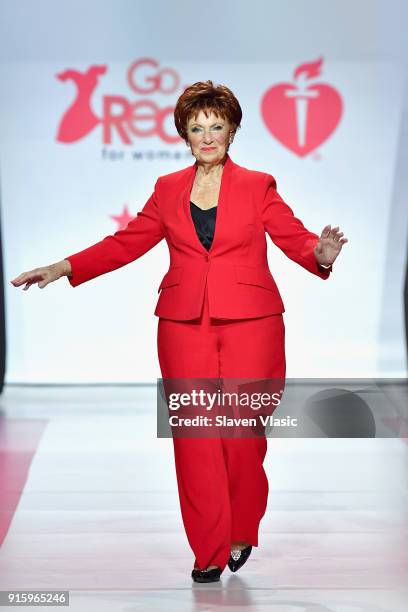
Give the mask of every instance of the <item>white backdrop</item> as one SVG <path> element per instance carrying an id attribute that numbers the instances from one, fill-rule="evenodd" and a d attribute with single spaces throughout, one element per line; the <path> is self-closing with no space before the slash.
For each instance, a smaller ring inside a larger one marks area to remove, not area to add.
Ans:
<path id="1" fill-rule="evenodd" d="M 402 374 L 404 367 L 403 328 L 399 344 L 387 348 L 394 355 L 391 367 L 380 358 L 381 299 L 386 271 L 387 230 L 403 97 L 403 71 L 391 63 L 326 62 L 323 58 L 318 73 L 307 78 L 308 86 L 325 83 L 342 99 L 342 115 L 332 134 L 307 155 L 300 155 L 270 133 L 261 112 L 261 99 L 270 88 L 285 84 L 285 90 L 295 85 L 294 72 L 305 63 L 184 63 L 150 57 L 158 66 L 142 63 L 129 84 L 128 69 L 144 57 L 131 57 L 127 62 L 58 62 L 2 63 L 2 81 L 9 84 L 2 101 L 1 136 L 2 222 L 4 235 L 5 278 L 8 281 L 24 270 L 61 260 L 64 256 L 83 249 L 119 228 L 112 216 L 120 216 L 126 204 L 134 217 L 151 193 L 156 178 L 195 162 L 184 143 L 171 143 L 156 133 L 148 136 L 135 136 L 126 121 L 116 121 L 109 143 L 101 121 L 93 127 L 91 111 L 108 126 L 106 105 L 110 96 L 117 96 L 112 114 L 123 112 L 124 105 L 145 101 L 136 112 L 151 116 L 153 105 L 171 110 L 184 86 L 197 80 L 212 79 L 227 84 L 239 98 L 243 111 L 242 126 L 229 153 L 237 164 L 274 174 L 279 192 L 307 227 L 318 234 L 325 224 L 340 225 L 351 243 L 345 246 L 328 281 L 322 281 L 289 261 L 268 238 L 270 267 L 279 285 L 286 306 L 288 376 L 373 376 Z M 147 381 L 161 375 L 156 357 L 156 317 L 152 313 L 158 296 L 156 289 L 169 264 L 167 245 L 164 241 L 137 261 L 74 289 L 65 278 L 41 290 L 34 286 L 26 293 L 6 283 L 8 352 L 7 382 Z M 76 101 L 77 90 L 72 79 L 81 78 L 93 66 L 106 66 L 90 97 L 90 89 Z M 140 93 L 163 68 L 162 89 L 177 88 L 170 93 Z M 171 111 L 163 122 L 163 130 L 169 137 L 176 136 Z M 144 131 L 155 125 L 151 119 L 138 120 L 135 127 Z M 307 124 L 306 138 L 309 143 L 318 126 Z M 323 100 L 319 112 L 330 114 L 330 101 Z M 279 107 L 273 99 L 269 108 L 271 122 Z M 71 69 L 65 82 L 55 76 Z"/>

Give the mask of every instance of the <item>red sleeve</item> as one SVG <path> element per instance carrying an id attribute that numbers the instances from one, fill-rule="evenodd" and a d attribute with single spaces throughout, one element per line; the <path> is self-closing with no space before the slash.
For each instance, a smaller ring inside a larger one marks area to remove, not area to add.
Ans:
<path id="1" fill-rule="evenodd" d="M 137 259 L 155 246 L 164 236 L 163 227 L 161 223 L 157 200 L 159 178 L 155 185 L 154 191 L 144 206 L 142 210 L 138 212 L 136 217 L 129 222 L 126 228 L 117 231 L 112 235 L 108 235 L 95 244 L 81 251 L 63 258 L 70 261 L 72 272 L 71 276 L 67 277 L 71 285 L 75 287 L 96 277 L 117 269 Z"/>
<path id="2" fill-rule="evenodd" d="M 261 207 L 261 214 L 265 229 L 274 243 L 284 252 L 286 256 L 300 265 L 312 273 L 323 279 L 327 279 L 332 271 L 332 267 L 326 269 L 320 268 L 313 251 L 314 248 L 319 239 L 318 235 L 307 230 L 303 224 L 294 214 L 292 210 L 283 200 L 276 190 L 276 182 L 273 176 L 266 174 L 266 182 L 263 201 Z"/>

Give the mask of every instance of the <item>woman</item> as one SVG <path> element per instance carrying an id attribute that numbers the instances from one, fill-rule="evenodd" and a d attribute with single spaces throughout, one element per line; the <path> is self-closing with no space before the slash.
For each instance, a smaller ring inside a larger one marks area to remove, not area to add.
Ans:
<path id="1" fill-rule="evenodd" d="M 192 166 L 158 178 L 153 193 L 143 208 L 127 226 L 86 249 L 54 264 L 23 273 L 11 282 L 27 290 L 35 282 L 41 288 L 65 275 L 73 287 L 136 260 L 165 237 L 170 251 L 170 268 L 161 281 L 155 313 L 158 318 L 158 356 L 163 379 L 187 378 L 285 378 L 283 303 L 268 266 L 265 231 L 288 257 L 322 279 L 329 278 L 333 263 L 347 240 L 337 227 L 325 226 L 319 236 L 307 230 L 278 194 L 274 177 L 266 173 L 246 169 L 233 162 L 228 152 L 241 122 L 242 112 L 238 101 L 229 88 L 208 81 L 196 83 L 185 90 L 178 100 L 175 110 L 175 126 L 196 159 Z M 218 581 L 227 563 L 232 571 L 236 571 L 245 563 L 258 540 L 259 523 L 266 510 L 268 485 L 263 463 L 267 447 L 266 436 L 242 438 L 173 437 L 175 462 L 181 510 L 188 540 L 196 557 L 191 577 L 197 582 Z"/>

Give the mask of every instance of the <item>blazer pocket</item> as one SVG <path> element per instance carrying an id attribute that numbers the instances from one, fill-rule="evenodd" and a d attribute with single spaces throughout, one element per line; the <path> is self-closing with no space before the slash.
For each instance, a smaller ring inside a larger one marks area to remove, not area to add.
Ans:
<path id="1" fill-rule="evenodd" d="M 243 265 L 236 265 L 235 268 L 236 281 L 240 283 L 259 286 L 268 289 L 272 291 L 276 291 L 277 287 L 270 271 L 259 267 L 254 267 Z"/>
<path id="2" fill-rule="evenodd" d="M 179 284 L 181 280 L 183 270 L 183 266 L 177 266 L 169 269 L 169 270 L 164 276 L 162 280 L 158 289 L 158 293 L 162 289 L 175 285 Z"/>

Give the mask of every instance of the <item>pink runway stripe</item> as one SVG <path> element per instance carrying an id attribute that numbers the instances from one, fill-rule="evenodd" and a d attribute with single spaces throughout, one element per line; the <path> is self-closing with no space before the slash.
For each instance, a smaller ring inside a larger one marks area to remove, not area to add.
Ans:
<path id="1" fill-rule="evenodd" d="M 33 458 L 48 421 L 36 419 L 10 419 L 0 416 L 0 546 L 4 542 L 29 474 L 29 469 Z"/>

